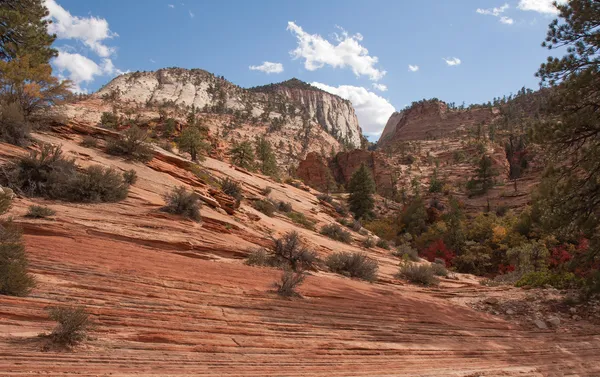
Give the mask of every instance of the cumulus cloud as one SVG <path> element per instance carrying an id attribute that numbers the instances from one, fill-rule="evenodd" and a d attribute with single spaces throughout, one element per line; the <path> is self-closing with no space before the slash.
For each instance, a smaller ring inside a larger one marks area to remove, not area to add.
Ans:
<path id="1" fill-rule="evenodd" d="M 291 31 L 296 36 L 298 44 L 297 48 L 289 52 L 293 59 L 304 59 L 304 66 L 307 70 L 312 71 L 322 68 L 326 65 L 336 68 L 350 68 L 356 76 L 367 76 L 373 81 L 379 81 L 387 72 L 374 67 L 378 62 L 378 58 L 374 56 L 370 56 L 368 50 L 359 43 L 364 39 L 360 33 L 350 35 L 342 29 L 341 35 L 335 34 L 335 44 L 325 39 L 317 34 L 310 34 L 306 32 L 294 22 L 288 22 L 287 30 Z"/>
<path id="2" fill-rule="evenodd" d="M 151 58 L 148 60 L 152 63 L 156 63 L 156 61 Z"/>
<path id="3" fill-rule="evenodd" d="M 408 67 L 409 71 L 413 72 L 417 72 L 418 71 L 420 67 L 417 65 L 408 65 Z"/>
<path id="4" fill-rule="evenodd" d="M 171 4 L 168 4 L 168 7 L 171 8 L 175 8 L 175 5 Z"/>
<path id="5" fill-rule="evenodd" d="M 379 96 L 363 87 L 344 85 L 336 87 L 317 82 L 313 82 L 310 84 L 330 93 L 334 94 L 351 101 L 354 108 L 361 127 L 365 134 L 372 136 L 379 136 L 383 130 L 388 119 L 395 110 L 394 106 L 389 103 L 385 98 Z"/>
<path id="6" fill-rule="evenodd" d="M 449 66 L 456 66 L 461 64 L 462 63 L 460 59 L 455 57 L 450 57 L 452 58 L 442 58 L 446 63 Z"/>
<path id="7" fill-rule="evenodd" d="M 490 8 L 486 9 L 478 8 L 476 12 L 483 15 L 488 15 L 492 16 L 497 17 L 499 18 L 499 22 L 509 25 L 513 24 L 514 20 L 506 16 L 502 16 L 502 15 L 509 7 L 509 6 L 506 2 L 505 4 L 499 7 Z"/>
<path id="8" fill-rule="evenodd" d="M 544 14 L 551 15 L 555 15 L 559 13 L 557 8 L 553 4 L 554 0 L 520 0 L 518 4 L 517 8 L 524 11 L 533 11 Z M 567 0 L 556 0 L 558 4 L 563 4 L 567 3 Z"/>
<path id="9" fill-rule="evenodd" d="M 115 67 L 111 58 L 115 52 L 115 48 L 106 45 L 104 41 L 118 36 L 118 34 L 110 30 L 107 20 L 93 16 L 85 17 L 74 16 L 53 0 L 45 0 L 44 4 L 48 8 L 49 14 L 48 18 L 53 21 L 48 27 L 49 33 L 55 33 L 58 39 L 67 39 L 80 41 L 100 58 L 98 62 L 77 52 L 76 48 L 72 46 L 63 46 L 58 49 L 58 56 L 51 61 L 58 72 L 60 78 L 67 78 L 72 81 L 76 92 L 87 92 L 80 86 L 91 82 L 98 76 L 115 76 L 126 72 Z"/>
<path id="10" fill-rule="evenodd" d="M 267 61 L 260 65 L 258 66 L 249 66 L 249 69 L 252 70 L 261 71 L 268 74 L 275 73 L 280 73 L 284 71 L 283 65 L 280 63 L 275 63 Z"/>
<path id="11" fill-rule="evenodd" d="M 374 89 L 381 91 L 387 91 L 388 89 L 386 85 L 384 84 L 377 83 L 373 83 L 372 85 Z"/>
<path id="12" fill-rule="evenodd" d="M 80 17 L 72 15 L 54 0 L 45 0 L 45 5 L 49 11 L 49 16 L 53 21 L 48 27 L 49 33 L 55 33 L 59 39 L 72 39 L 79 40 L 101 57 L 108 57 L 114 53 L 114 49 L 105 45 L 102 41 L 118 36 L 118 34 L 111 31 L 108 22 L 104 19 L 92 16 L 88 17 Z"/>

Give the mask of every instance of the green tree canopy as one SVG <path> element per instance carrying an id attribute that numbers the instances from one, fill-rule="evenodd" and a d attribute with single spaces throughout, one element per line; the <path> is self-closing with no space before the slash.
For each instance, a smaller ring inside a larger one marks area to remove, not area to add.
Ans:
<path id="1" fill-rule="evenodd" d="M 230 150 L 230 154 L 231 162 L 235 165 L 248 170 L 254 170 L 254 163 L 255 157 L 253 149 L 251 143 L 248 141 L 244 141 L 240 143 L 235 142 Z"/>
<path id="2" fill-rule="evenodd" d="M 348 184 L 347 188 L 350 194 L 349 201 L 350 210 L 354 213 L 355 218 L 370 217 L 374 206 L 374 200 L 373 195 L 375 192 L 375 184 L 369 170 L 365 164 L 361 164 L 360 168 L 354 172 Z"/>
<path id="3" fill-rule="evenodd" d="M 180 135 L 177 140 L 178 148 L 189 153 L 193 161 L 197 161 L 200 153 L 207 150 L 209 148 L 209 144 L 204 141 L 204 136 L 197 127 L 189 127 L 189 126 L 184 129 Z"/>
<path id="4" fill-rule="evenodd" d="M 271 144 L 264 136 L 256 137 L 255 145 L 255 149 L 256 157 L 259 163 L 259 168 L 262 173 L 266 175 L 273 176 L 278 176 L 278 170 L 276 157 Z"/>

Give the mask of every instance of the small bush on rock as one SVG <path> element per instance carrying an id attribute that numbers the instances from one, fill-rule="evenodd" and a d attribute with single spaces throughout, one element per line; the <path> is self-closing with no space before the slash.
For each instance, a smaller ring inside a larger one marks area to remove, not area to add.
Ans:
<path id="1" fill-rule="evenodd" d="M 282 275 L 280 282 L 275 283 L 275 287 L 277 288 L 277 293 L 281 296 L 288 297 L 301 296 L 294 290 L 305 281 L 305 277 L 303 273 L 294 272 L 289 270 L 285 270 Z"/>
<path id="2" fill-rule="evenodd" d="M 124 132 L 121 138 L 110 140 L 107 145 L 107 152 L 113 155 L 126 157 L 129 159 L 144 162 L 149 162 L 153 157 L 153 150 L 146 142 L 148 138 L 147 132 L 134 125 L 132 126 Z"/>
<path id="3" fill-rule="evenodd" d="M 337 224 L 332 223 L 324 226 L 321 229 L 321 234 L 325 235 L 330 238 L 338 241 L 346 243 L 350 243 L 352 240 L 351 234 L 343 229 Z"/>
<path id="4" fill-rule="evenodd" d="M 317 199 L 321 201 L 326 202 L 330 204 L 334 203 L 333 202 L 333 197 L 327 194 L 319 194 L 318 196 L 317 194 Z"/>
<path id="5" fill-rule="evenodd" d="M 123 173 L 123 179 L 126 184 L 131 185 L 135 184 L 136 183 L 138 178 L 137 174 L 135 170 L 131 169 Z"/>
<path id="6" fill-rule="evenodd" d="M 88 331 L 92 329 L 93 325 L 91 320 L 83 307 L 51 307 L 49 311 L 50 318 L 58 323 L 50 335 L 50 337 L 54 343 L 67 346 L 74 345 L 85 340 L 87 337 Z"/>
<path id="7" fill-rule="evenodd" d="M 252 206 L 257 210 L 262 213 L 272 218 L 276 211 L 276 207 L 275 206 L 271 201 L 267 200 L 256 200 L 252 202 Z"/>
<path id="8" fill-rule="evenodd" d="M 312 251 L 306 248 L 303 244 L 298 233 L 293 231 L 287 233 L 282 237 L 275 240 L 275 245 L 274 252 L 276 257 L 283 262 L 287 262 L 294 271 L 312 268 L 316 260 L 316 254 Z"/>
<path id="9" fill-rule="evenodd" d="M 28 261 L 20 231 L 11 221 L 0 223 L 0 294 L 14 296 L 24 296 L 28 295 L 35 285 L 35 279 L 28 271 Z"/>
<path id="10" fill-rule="evenodd" d="M 314 230 L 315 226 L 315 223 L 304 216 L 304 214 L 297 212 L 292 211 L 292 212 L 287 213 L 286 216 L 292 220 L 293 222 L 302 226 L 307 229 Z"/>
<path id="11" fill-rule="evenodd" d="M 224 193 L 232 197 L 236 200 L 236 206 L 240 206 L 239 205 L 242 199 L 242 188 L 240 184 L 229 178 L 225 178 L 221 183 L 221 188 Z"/>
<path id="12" fill-rule="evenodd" d="M 253 266 L 276 266 L 277 262 L 273 255 L 269 254 L 264 248 L 256 248 L 258 249 L 251 250 L 246 259 L 245 264 Z"/>
<path id="13" fill-rule="evenodd" d="M 81 145 L 85 147 L 90 148 L 97 147 L 97 139 L 91 136 L 84 136 L 81 142 Z"/>
<path id="14" fill-rule="evenodd" d="M 162 209 L 165 212 L 180 215 L 191 219 L 197 221 L 201 220 L 200 210 L 201 204 L 197 195 L 192 191 L 188 191 L 185 187 L 181 186 L 173 189 L 173 190 L 164 196 L 166 204 Z"/>
<path id="15" fill-rule="evenodd" d="M 327 265 L 332 272 L 346 276 L 368 281 L 372 281 L 376 280 L 378 267 L 377 261 L 370 259 L 365 253 L 359 253 L 340 252 L 329 255 L 326 261 Z"/>
<path id="16" fill-rule="evenodd" d="M 390 248 L 390 246 L 388 242 L 384 239 L 380 238 L 377 242 L 376 246 L 383 249 L 389 250 Z"/>
<path id="17" fill-rule="evenodd" d="M 413 248 L 408 244 L 404 243 L 399 246 L 396 250 L 392 252 L 393 255 L 408 261 L 416 262 L 420 260 L 417 250 Z"/>
<path id="18" fill-rule="evenodd" d="M 292 205 L 290 202 L 286 202 L 280 201 L 278 204 L 278 211 L 287 213 L 292 211 L 293 210 Z"/>
<path id="19" fill-rule="evenodd" d="M 56 212 L 50 208 L 45 206 L 33 205 L 28 208 L 28 211 L 25 217 L 32 218 L 44 218 L 52 216 L 56 214 Z"/>
<path id="20" fill-rule="evenodd" d="M 375 240 L 372 237 L 368 237 L 363 241 L 362 246 L 368 249 L 373 248 L 376 244 Z"/>
<path id="21" fill-rule="evenodd" d="M 432 263 L 431 265 L 434 275 L 446 277 L 449 273 L 446 267 L 445 268 L 445 263 L 442 259 L 442 263 Z"/>
<path id="22" fill-rule="evenodd" d="M 435 276 L 433 268 L 429 265 L 420 265 L 413 263 L 407 263 L 403 264 L 397 276 L 399 278 L 403 278 L 413 283 L 426 286 L 430 286 L 439 284 L 439 280 Z"/>

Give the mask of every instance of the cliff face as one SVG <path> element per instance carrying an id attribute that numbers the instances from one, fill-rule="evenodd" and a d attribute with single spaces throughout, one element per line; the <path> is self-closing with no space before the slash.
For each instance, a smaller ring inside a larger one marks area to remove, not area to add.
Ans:
<path id="1" fill-rule="evenodd" d="M 362 138 L 361 131 L 353 108 L 350 102 L 295 79 L 280 83 L 246 90 L 203 70 L 197 69 L 188 70 L 177 68 L 169 68 L 151 72 L 138 72 L 121 75 L 110 82 L 97 93 L 98 97 L 110 96 L 117 92 L 120 100 L 152 105 L 165 103 L 181 106 L 194 106 L 200 109 L 208 109 L 222 113 L 244 112 L 251 117 L 262 117 L 263 119 L 278 120 L 283 128 L 291 124 L 315 123 L 341 143 L 346 143 L 360 148 Z"/>
<path id="2" fill-rule="evenodd" d="M 408 109 L 392 114 L 386 125 L 381 137 L 378 142 L 378 147 L 387 147 L 392 145 L 397 142 L 413 140 L 424 140 L 440 138 L 448 136 L 454 131 L 478 124 L 487 123 L 491 121 L 495 115 L 495 111 L 486 107 L 475 108 L 462 110 L 450 109 L 444 102 L 435 100 L 417 102 Z"/>

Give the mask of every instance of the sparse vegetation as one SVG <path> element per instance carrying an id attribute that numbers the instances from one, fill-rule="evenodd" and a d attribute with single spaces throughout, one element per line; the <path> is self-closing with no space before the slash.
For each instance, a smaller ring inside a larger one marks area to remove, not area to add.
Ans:
<path id="1" fill-rule="evenodd" d="M 409 261 L 416 262 L 420 260 L 417 250 L 413 248 L 408 244 L 407 243 L 403 243 L 394 251 L 392 253 L 394 256 L 402 258 L 404 260 Z"/>
<path id="2" fill-rule="evenodd" d="M 305 278 L 304 274 L 300 272 L 295 272 L 288 270 L 284 270 L 282 274 L 280 282 L 275 283 L 275 287 L 277 288 L 277 292 L 280 296 L 287 297 L 296 297 L 301 296 L 294 290 L 304 282 Z"/>
<path id="3" fill-rule="evenodd" d="M 430 286 L 439 284 L 439 280 L 435 276 L 433 268 L 429 265 L 422 264 L 422 265 L 417 264 L 413 263 L 404 263 L 401 267 L 399 272 L 397 276 L 399 278 L 403 278 L 413 283 L 426 286 Z"/>
<path id="4" fill-rule="evenodd" d="M 277 258 L 282 261 L 287 262 L 294 271 L 312 268 L 316 260 L 316 254 L 305 247 L 298 233 L 294 231 L 286 233 L 283 237 L 275 240 L 275 244 L 274 253 Z"/>
<path id="5" fill-rule="evenodd" d="M 54 343 L 67 346 L 71 346 L 86 340 L 88 333 L 93 328 L 93 324 L 88 314 L 83 307 L 53 307 L 49 309 L 49 314 L 50 318 L 58 323 L 50 335 L 50 338 Z"/>
<path id="6" fill-rule="evenodd" d="M 136 183 L 138 178 L 137 173 L 135 170 L 131 169 L 129 170 L 124 172 L 123 175 L 123 179 L 126 184 L 131 185 L 135 184 Z"/>
<path id="7" fill-rule="evenodd" d="M 270 254 L 266 249 L 262 248 L 256 248 L 258 249 L 251 250 L 246 259 L 245 264 L 255 266 L 271 266 L 269 267 L 277 266 L 278 263 L 274 255 Z"/>
<path id="8" fill-rule="evenodd" d="M 101 118 L 100 123 L 103 127 L 108 128 L 115 129 L 117 128 L 119 123 L 119 119 L 117 115 L 111 112 L 103 112 Z"/>
<path id="9" fill-rule="evenodd" d="M 436 262 L 431 264 L 431 267 L 433 271 L 434 275 L 446 277 L 449 273 L 447 269 L 444 264 L 445 263 L 442 259 L 440 264 L 437 260 Z"/>
<path id="10" fill-rule="evenodd" d="M 22 239 L 20 230 L 10 221 L 4 221 L 0 223 L 0 295 L 23 296 L 27 296 L 35 286 L 35 279 L 28 271 L 28 261 Z"/>
<path id="11" fill-rule="evenodd" d="M 362 244 L 364 248 L 371 249 L 369 248 L 373 248 L 376 244 L 375 240 L 371 237 L 368 237 L 364 239 Z"/>
<path id="12" fill-rule="evenodd" d="M 93 148 L 97 147 L 98 144 L 97 139 L 92 136 L 87 135 L 82 138 L 81 145 L 88 148 Z"/>
<path id="13" fill-rule="evenodd" d="M 180 215 L 200 222 L 201 218 L 200 212 L 201 204 L 197 195 L 192 191 L 188 191 L 185 187 L 181 186 L 176 188 L 164 196 L 166 204 L 162 209 L 165 212 Z"/>
<path id="14" fill-rule="evenodd" d="M 241 185 L 228 177 L 221 182 L 221 188 L 224 193 L 232 197 L 236 200 L 236 206 L 240 206 L 239 205 L 242 199 L 242 189 Z"/>
<path id="15" fill-rule="evenodd" d="M 133 125 L 124 132 L 121 138 L 110 140 L 107 144 L 107 153 L 118 156 L 124 156 L 129 159 L 144 162 L 150 161 L 153 157 L 153 150 L 147 143 L 148 136 L 147 132 L 134 125 Z"/>
<path id="16" fill-rule="evenodd" d="M 357 253 L 339 252 L 329 255 L 326 260 L 326 264 L 331 271 L 342 275 L 368 281 L 372 281 L 376 280 L 378 267 L 378 263 L 374 260 L 369 258 L 365 253 Z"/>
<path id="17" fill-rule="evenodd" d="M 13 145 L 22 146 L 26 145 L 28 141 L 29 129 L 30 127 L 24 116 L 18 103 L 14 102 L 10 103 L 0 102 L 0 140 L 4 141 Z"/>
<path id="18" fill-rule="evenodd" d="M 328 194 L 319 194 L 318 196 L 317 194 L 317 199 L 321 201 L 328 202 L 326 203 L 332 204 L 333 202 L 333 197 Z"/>
<path id="19" fill-rule="evenodd" d="M 287 213 L 291 212 L 293 210 L 292 205 L 290 202 L 286 202 L 280 201 L 277 207 L 278 211 L 282 212 Z"/>
<path id="20" fill-rule="evenodd" d="M 302 226 L 307 229 L 314 230 L 315 226 L 315 223 L 307 218 L 304 214 L 303 214 L 299 212 L 291 211 L 287 213 L 286 212 L 286 216 L 292 220 L 293 222 Z"/>
<path id="21" fill-rule="evenodd" d="M 28 211 L 25 216 L 25 217 L 32 218 L 44 218 L 48 217 L 53 216 L 57 213 L 56 212 L 50 208 L 45 206 L 33 205 L 31 205 L 28 209 Z"/>
<path id="22" fill-rule="evenodd" d="M 253 209 L 254 208 L 260 212 L 270 217 L 274 216 L 276 209 L 275 205 L 269 200 L 256 200 L 252 202 Z"/>
<path id="23" fill-rule="evenodd" d="M 389 250 L 390 248 L 389 242 L 384 239 L 380 238 L 381 239 L 378 239 L 376 246 L 383 249 Z"/>
<path id="24" fill-rule="evenodd" d="M 322 234 L 334 240 L 346 243 L 350 243 L 352 240 L 351 234 L 347 231 L 343 229 L 337 224 L 332 223 L 327 225 L 326 225 L 321 228 L 321 234 Z"/>

